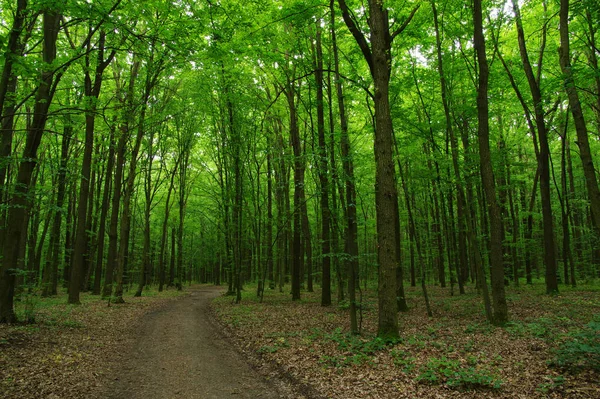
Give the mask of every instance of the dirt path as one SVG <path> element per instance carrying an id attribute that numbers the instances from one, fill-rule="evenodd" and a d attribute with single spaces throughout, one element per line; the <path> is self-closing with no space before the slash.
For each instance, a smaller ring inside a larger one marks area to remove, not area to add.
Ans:
<path id="1" fill-rule="evenodd" d="M 273 383 L 264 379 L 259 373 L 251 368 L 242 356 L 220 332 L 218 327 L 213 324 L 209 311 L 209 302 L 221 292 L 218 287 L 203 287 L 198 289 L 194 289 L 190 295 L 174 302 L 163 309 L 146 316 L 139 330 L 139 335 L 131 354 L 122 357 L 126 359 L 100 397 L 113 399 L 184 398 L 200 398 L 204 399 L 219 398 L 280 398 L 289 396 L 279 392 Z"/>

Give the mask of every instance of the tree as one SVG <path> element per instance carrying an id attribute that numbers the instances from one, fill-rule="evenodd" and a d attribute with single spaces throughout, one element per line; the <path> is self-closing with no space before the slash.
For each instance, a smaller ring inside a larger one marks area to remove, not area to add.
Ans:
<path id="1" fill-rule="evenodd" d="M 40 68 L 41 81 L 36 93 L 33 119 L 27 131 L 27 137 L 17 175 L 15 190 L 11 197 L 12 207 L 9 211 L 7 226 L 2 251 L 2 263 L 0 285 L 0 323 L 15 321 L 13 301 L 15 286 L 15 272 L 18 267 L 20 250 L 27 235 L 26 217 L 31 205 L 30 199 L 32 176 L 37 163 L 37 153 L 42 137 L 48 116 L 48 110 L 55 93 L 54 89 L 62 76 L 59 72 L 57 75 L 50 66 L 56 58 L 56 43 L 59 31 L 60 14 L 56 10 L 48 9 L 43 12 L 43 61 Z"/>
<path id="2" fill-rule="evenodd" d="M 489 118 L 488 89 L 489 69 L 487 60 L 485 40 L 483 31 L 482 12 L 482 0 L 475 0 L 473 10 L 474 34 L 474 47 L 476 52 L 478 65 L 477 100 L 478 126 L 478 136 L 481 178 L 486 200 L 490 227 L 490 263 L 493 306 L 493 323 L 499 325 L 505 324 L 508 320 L 508 312 L 504 286 L 504 270 L 502 248 L 502 223 L 500 209 L 497 199 L 495 182 L 489 143 Z"/>
<path id="3" fill-rule="evenodd" d="M 379 313 L 378 336 L 392 339 L 398 337 L 398 326 L 395 277 L 396 271 L 396 239 L 395 218 L 397 214 L 397 194 L 392 154 L 393 144 L 393 129 L 389 101 L 389 88 L 392 60 L 391 48 L 394 38 L 401 34 L 408 25 L 420 6 L 415 7 L 402 25 L 395 32 L 390 32 L 388 9 L 384 7 L 383 2 L 376 0 L 368 1 L 370 37 L 368 42 L 344 0 L 338 0 L 344 21 L 358 44 L 368 65 L 375 88 L 374 100 L 375 112 L 375 140 L 374 147 L 376 166 L 376 192 L 378 257 L 379 267 Z"/>

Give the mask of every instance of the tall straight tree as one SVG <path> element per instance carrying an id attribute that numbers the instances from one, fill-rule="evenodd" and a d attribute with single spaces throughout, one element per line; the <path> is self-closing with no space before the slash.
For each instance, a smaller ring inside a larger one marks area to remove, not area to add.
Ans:
<path id="1" fill-rule="evenodd" d="M 560 38 L 559 59 L 560 65 L 563 75 L 565 90 L 567 94 L 577 136 L 577 142 L 582 163 L 591 211 L 592 217 L 592 222 L 597 234 L 600 232 L 600 191 L 590 146 L 587 127 L 578 91 L 576 86 L 571 63 L 571 59 L 569 31 L 569 0 L 560 0 Z"/>
<path id="2" fill-rule="evenodd" d="M 557 263 L 555 255 L 555 246 L 552 209 L 550 189 L 551 184 L 549 159 L 550 151 L 548 140 L 548 130 L 546 124 L 540 80 L 536 79 L 528 54 L 524 30 L 522 22 L 520 8 L 517 0 L 512 0 L 513 9 L 517 30 L 519 47 L 521 59 L 534 104 L 535 122 L 539 144 L 538 167 L 540 178 L 540 195 L 542 204 L 544 255 L 544 261 L 546 268 L 546 290 L 548 294 L 558 293 L 557 268 Z M 542 63 L 538 61 L 538 68 L 542 68 Z M 542 47 L 540 57 L 544 54 Z M 540 70 L 536 76 L 541 76 Z M 545 36 L 542 41 L 545 43 Z"/>
<path id="3" fill-rule="evenodd" d="M 481 178 L 486 201 L 490 232 L 490 260 L 493 312 L 493 323 L 499 325 L 505 324 L 508 320 L 508 312 L 504 286 L 504 271 L 502 245 L 502 220 L 500 207 L 497 198 L 490 148 L 489 125 L 489 105 L 488 94 L 489 68 L 487 60 L 485 40 L 483 31 L 482 10 L 482 0 L 474 0 L 473 7 L 474 37 L 473 43 L 477 58 L 478 66 L 477 97 L 478 131 L 478 136 Z"/>
<path id="4" fill-rule="evenodd" d="M 463 189 L 458 151 L 458 142 L 452 120 L 450 105 L 450 96 L 448 92 L 448 83 L 445 75 L 442 50 L 442 37 L 439 25 L 437 8 L 434 0 L 431 1 L 436 39 L 436 45 L 437 67 L 440 77 L 441 98 L 444 111 L 446 126 L 446 131 L 449 137 L 451 150 L 453 171 L 456 182 L 455 187 L 457 199 L 458 233 L 458 241 L 459 263 L 456 274 L 458 282 L 460 294 L 464 294 L 463 275 L 467 267 L 468 260 L 467 241 L 467 218 L 465 194 Z"/>
<path id="5" fill-rule="evenodd" d="M 37 89 L 32 121 L 27 130 L 27 134 L 22 156 L 22 160 L 19 165 L 15 188 L 10 200 L 12 206 L 9 212 L 4 242 L 2 248 L 2 265 L 0 269 L 0 323 L 7 323 L 14 322 L 16 318 L 14 312 L 13 303 L 16 277 L 13 271 L 19 267 L 20 249 L 27 235 L 27 215 L 31 207 L 30 194 L 32 178 L 37 162 L 37 151 L 40 145 L 48 116 L 48 111 L 54 95 L 53 89 L 62 75 L 56 74 L 51 65 L 55 60 L 57 52 L 56 44 L 58 35 L 61 15 L 55 10 L 49 7 L 43 14 L 43 44 L 40 85 Z"/>
<path id="6" fill-rule="evenodd" d="M 358 44 L 368 65 L 375 89 L 374 101 L 375 115 L 375 137 L 374 148 L 376 167 L 375 195 L 377 226 L 377 246 L 379 269 L 378 308 L 378 336 L 391 339 L 399 337 L 396 294 L 396 239 L 397 193 L 393 157 L 393 125 L 390 111 L 389 90 L 392 62 L 391 48 L 393 40 L 406 29 L 419 7 L 415 7 L 405 21 L 397 30 L 390 32 L 389 13 L 382 0 L 369 0 L 368 4 L 370 36 L 368 40 L 359 26 L 345 0 L 338 0 L 344 21 Z"/>
<path id="7" fill-rule="evenodd" d="M 106 221 L 108 213 L 110 200 L 110 193 L 112 186 L 112 182 L 115 159 L 115 128 L 113 124 L 111 127 L 109 139 L 109 148 L 103 192 L 102 197 L 97 243 L 97 249 L 96 267 L 94 279 L 94 284 L 92 294 L 95 295 L 100 295 L 101 291 L 101 281 L 104 259 L 104 254 L 106 227 Z"/>
<path id="8" fill-rule="evenodd" d="M 325 138 L 324 103 L 323 80 L 323 63 L 322 34 L 320 26 L 317 23 L 316 42 L 316 67 L 315 71 L 317 111 L 317 125 L 319 149 L 318 156 L 319 163 L 318 167 L 319 171 L 320 191 L 321 223 L 321 250 L 322 272 L 322 285 L 321 306 L 327 306 L 331 305 L 331 258 L 330 254 L 331 250 L 330 233 L 331 216 L 329 206 L 329 193 L 328 162 Z"/>
<path id="9" fill-rule="evenodd" d="M 106 36 L 105 31 L 100 31 L 98 42 L 96 46 L 98 52 L 96 65 L 94 71 L 94 79 L 90 75 L 90 59 L 91 44 L 88 44 L 86 56 L 84 85 L 86 106 L 85 119 L 85 137 L 79 194 L 77 215 L 76 238 L 70 276 L 68 304 L 79 304 L 80 282 L 84 261 L 84 254 L 87 248 L 87 238 L 86 227 L 88 223 L 88 204 L 90 192 L 90 178 L 92 166 L 92 154 L 94 143 L 95 119 L 98 99 L 101 91 L 104 70 L 108 67 L 116 53 L 115 49 L 104 59 Z"/>
<path id="10" fill-rule="evenodd" d="M 304 252 L 301 239 L 302 231 L 301 223 L 302 215 L 301 209 L 304 196 L 304 179 L 305 167 L 302 158 L 302 152 L 296 105 L 296 94 L 295 83 L 288 78 L 287 86 L 285 90 L 285 94 L 288 102 L 290 123 L 290 139 L 292 144 L 294 155 L 294 195 L 293 234 L 292 254 L 293 258 L 291 272 L 292 300 L 300 300 L 301 271 L 303 267 L 303 260 Z"/>

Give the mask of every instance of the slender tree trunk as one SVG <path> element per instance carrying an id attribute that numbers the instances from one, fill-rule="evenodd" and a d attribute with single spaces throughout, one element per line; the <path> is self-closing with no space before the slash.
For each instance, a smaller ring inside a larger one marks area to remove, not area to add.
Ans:
<path id="1" fill-rule="evenodd" d="M 272 199 L 273 195 L 272 180 L 272 153 L 269 148 L 267 151 L 267 212 L 266 235 L 267 250 L 266 255 L 266 266 L 267 278 L 270 289 L 275 289 L 274 267 L 273 254 L 273 203 Z"/>
<path id="2" fill-rule="evenodd" d="M 549 159 L 550 153 L 547 130 L 545 119 L 545 113 L 543 107 L 543 101 L 539 84 L 534 75 L 527 51 L 524 32 L 521 20 L 520 10 L 516 0 L 512 0 L 517 28 L 521 59 L 527 79 L 534 104 L 535 118 L 539 145 L 538 166 L 540 177 L 540 194 L 542 205 L 542 211 L 544 235 L 544 260 L 546 268 L 546 290 L 548 294 L 553 294 L 558 293 L 557 268 L 557 263 L 555 255 L 555 249 L 553 219 L 550 189 L 550 170 Z"/>
<path id="3" fill-rule="evenodd" d="M 109 229 L 109 243 L 106 272 L 103 289 L 102 298 L 111 297 L 113 293 L 113 283 L 115 279 L 115 267 L 118 263 L 119 251 L 119 227 L 121 199 L 122 195 L 124 178 L 125 154 L 127 144 L 130 135 L 129 126 L 130 124 L 129 119 L 131 116 L 128 110 L 132 109 L 131 104 L 138 72 L 139 68 L 139 62 L 135 61 L 132 67 L 127 92 L 128 103 L 126 103 L 121 92 L 122 88 L 117 86 L 117 97 L 121 104 L 123 116 L 123 120 L 119 127 L 119 138 L 116 150 L 117 157 L 116 162 L 116 167 L 114 176 L 113 191 Z"/>
<path id="4" fill-rule="evenodd" d="M 60 256 L 61 228 L 64 210 L 63 209 L 66 190 L 66 175 L 69 149 L 73 132 L 72 126 L 67 122 L 63 130 L 63 135 L 61 145 L 61 155 L 58 173 L 57 194 L 50 238 L 50 242 L 43 275 L 42 290 L 42 296 L 46 297 L 57 294 L 58 276 L 58 268 Z"/>
<path id="5" fill-rule="evenodd" d="M 154 134 L 154 130 L 151 131 L 148 138 L 148 143 L 146 163 L 144 186 L 145 201 L 144 212 L 143 248 L 142 251 L 142 262 L 139 279 L 139 283 L 134 297 L 140 297 L 147 282 L 151 266 L 150 252 L 151 252 L 150 232 L 151 228 L 150 220 L 152 205 L 152 169 L 154 154 L 153 148 Z"/>
<path id="6" fill-rule="evenodd" d="M 292 295 L 292 300 L 300 300 L 300 289 L 301 271 L 303 268 L 303 251 L 301 238 L 302 232 L 302 214 L 301 209 L 304 196 L 304 162 L 301 158 L 302 152 L 299 131 L 298 127 L 295 100 L 296 92 L 291 82 L 288 82 L 288 87 L 285 92 L 288 102 L 290 117 L 290 135 L 294 156 L 294 192 L 293 235 L 293 246 L 292 251 L 293 257 L 291 273 Z"/>
<path id="7" fill-rule="evenodd" d="M 477 91 L 478 129 L 478 134 L 481 178 L 487 204 L 490 228 L 490 261 L 493 307 L 493 323 L 499 325 L 505 324 L 508 320 L 508 311 L 504 287 L 504 273 L 502 247 L 502 227 L 501 212 L 497 200 L 495 183 L 490 151 L 488 93 L 488 85 L 489 71 L 485 48 L 482 19 L 482 0 L 474 0 L 473 7 L 474 33 L 474 46 L 477 56 L 479 74 Z"/>
<path id="8" fill-rule="evenodd" d="M 441 37 L 438 20 L 438 13 L 434 0 L 431 1 L 434 20 L 434 25 L 436 36 L 436 49 L 438 69 L 440 80 L 441 94 L 444 111 L 446 126 L 446 130 L 450 138 L 450 142 L 452 158 L 452 165 L 456 182 L 455 187 L 457 199 L 458 235 L 458 241 L 459 263 L 458 268 L 460 271 L 457 275 L 460 294 L 464 294 L 463 276 L 468 269 L 467 264 L 467 241 L 466 208 L 465 197 L 462 182 L 458 151 L 458 143 L 452 122 L 448 97 L 448 87 L 444 71 Z"/>
<path id="9" fill-rule="evenodd" d="M 340 141 L 342 164 L 344 179 L 346 206 L 346 224 L 344 244 L 344 252 L 347 254 L 345 260 L 348 282 L 348 291 L 350 322 L 350 330 L 353 335 L 359 333 L 357 317 L 356 288 L 356 284 L 358 272 L 358 235 L 356 190 L 354 172 L 354 165 L 348 131 L 348 123 L 346 113 L 342 83 L 339 71 L 339 58 L 336 34 L 335 29 L 335 9 L 334 4 L 335 0 L 330 0 L 331 28 L 331 38 L 334 58 L 335 80 L 336 91 L 340 121 Z"/>
<path id="10" fill-rule="evenodd" d="M 100 295 L 101 291 L 101 282 L 104 259 L 104 252 L 106 229 L 106 221 L 108 213 L 110 201 L 110 192 L 112 187 L 115 158 L 115 127 L 111 126 L 109 141 L 109 150 L 107 162 L 106 171 L 100 216 L 97 243 L 97 250 L 96 267 L 94 279 L 93 295 Z"/>
<path id="11" fill-rule="evenodd" d="M 45 127 L 48 115 L 48 110 L 53 98 L 52 86 L 55 80 L 54 70 L 48 66 L 54 62 L 56 55 L 56 44 L 59 28 L 60 15 L 52 10 L 44 11 L 43 31 L 43 68 L 41 74 L 41 82 L 36 95 L 32 124 L 28 129 L 22 158 L 16 180 L 15 190 L 11 197 L 12 207 L 9 212 L 7 226 L 2 251 L 2 265 L 0 269 L 0 323 L 9 323 L 15 321 L 16 317 L 14 312 L 13 301 L 15 286 L 15 275 L 13 270 L 19 268 L 19 250 L 27 235 L 26 217 L 31 205 L 28 198 L 31 188 L 30 184 L 33 172 L 37 164 L 37 152 Z"/>
<path id="12" fill-rule="evenodd" d="M 596 234 L 600 233 L 600 191 L 589 142 L 588 133 L 583 111 L 574 78 L 571 63 L 571 58 L 569 38 L 569 0 L 560 0 L 560 37 L 559 60 L 562 72 L 563 72 L 564 86 L 569 99 L 569 103 L 577 135 L 577 142 L 582 163 L 591 211 L 593 224 Z"/>
<path id="13" fill-rule="evenodd" d="M 315 71 L 317 111 L 317 125 L 319 149 L 318 153 L 319 159 L 320 204 L 321 212 L 321 259 L 322 281 L 321 306 L 327 306 L 331 305 L 331 228 L 331 217 L 329 205 L 329 187 L 327 150 L 326 146 L 325 137 L 324 103 L 323 82 L 323 55 L 321 39 L 322 36 L 320 27 L 317 25 L 316 44 L 316 54 L 317 66 Z"/>
<path id="14" fill-rule="evenodd" d="M 165 283 L 166 255 L 166 248 L 168 240 L 168 223 L 171 207 L 171 196 L 173 191 L 175 178 L 180 162 L 181 156 L 179 156 L 176 161 L 171 174 L 169 186 L 165 203 L 165 212 L 162 225 L 159 264 L 159 292 L 163 292 L 163 287 Z"/>

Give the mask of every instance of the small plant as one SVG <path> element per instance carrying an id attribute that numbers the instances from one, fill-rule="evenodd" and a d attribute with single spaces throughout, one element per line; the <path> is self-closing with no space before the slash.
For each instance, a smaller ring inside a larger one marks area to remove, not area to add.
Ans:
<path id="1" fill-rule="evenodd" d="M 286 339 L 282 337 L 280 337 L 272 344 L 274 345 L 267 345 L 263 346 L 258 349 L 258 353 L 274 353 L 278 351 L 281 348 L 289 347 L 289 345 Z"/>
<path id="2" fill-rule="evenodd" d="M 402 350 L 398 350 L 394 349 L 391 353 L 392 358 L 395 365 L 401 368 L 402 372 L 409 374 L 413 372 L 415 368 L 415 357 L 410 356 L 408 352 Z"/>
<path id="3" fill-rule="evenodd" d="M 368 340 L 356 335 L 344 333 L 341 328 L 337 328 L 330 334 L 325 334 L 324 339 L 337 343 L 338 349 L 344 352 L 344 355 L 336 356 L 322 356 L 321 363 L 332 365 L 336 367 L 352 365 L 360 365 L 370 360 L 375 353 L 384 349 L 390 344 L 396 343 L 396 341 L 388 341 L 377 337 L 372 339 Z"/>
<path id="4" fill-rule="evenodd" d="M 554 377 L 550 377 L 550 382 L 543 383 L 538 386 L 536 390 L 541 393 L 546 394 L 559 390 L 563 387 L 565 380 L 564 376 L 559 375 Z"/>
<path id="5" fill-rule="evenodd" d="M 264 346 L 263 346 L 258 349 L 258 353 L 273 353 L 277 352 L 279 348 L 278 347 L 277 345 L 269 346 L 270 345 L 266 345 Z"/>
<path id="6" fill-rule="evenodd" d="M 569 338 L 554 351 L 555 356 L 550 365 L 572 372 L 579 372 L 587 369 L 600 371 L 600 317 L 598 317 L 583 328 L 570 333 Z"/>
<path id="7" fill-rule="evenodd" d="M 431 358 L 428 363 L 420 368 L 420 372 L 417 379 L 420 382 L 432 384 L 443 384 L 451 388 L 475 389 L 482 388 L 500 389 L 502 381 L 491 373 L 489 370 L 472 367 L 462 367 L 460 361 L 442 357 L 440 358 Z"/>

